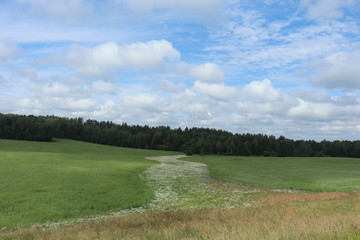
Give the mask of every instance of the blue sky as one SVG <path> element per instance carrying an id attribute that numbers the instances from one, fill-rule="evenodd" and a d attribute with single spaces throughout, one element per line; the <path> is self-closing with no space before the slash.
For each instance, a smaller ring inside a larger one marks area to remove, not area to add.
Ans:
<path id="1" fill-rule="evenodd" d="M 174 127 L 207 127 L 227 130 L 238 133 L 264 133 L 298 139 L 332 140 L 337 139 L 359 139 L 360 121 L 360 0 L 270 0 L 258 1 L 236 0 L 97 0 L 1 0 L 0 8 L 0 112 L 9 113 L 79 117 L 154 126 L 167 125 Z"/>

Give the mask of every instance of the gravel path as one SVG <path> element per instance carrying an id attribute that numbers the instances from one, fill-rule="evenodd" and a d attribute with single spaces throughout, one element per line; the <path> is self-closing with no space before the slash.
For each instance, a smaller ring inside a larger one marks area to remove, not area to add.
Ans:
<path id="1" fill-rule="evenodd" d="M 237 206 L 248 206 L 253 196 L 261 193 L 261 191 L 256 189 L 248 189 L 235 184 L 221 182 L 210 178 L 207 165 L 200 163 L 179 160 L 179 158 L 185 158 L 184 154 L 177 156 L 172 156 L 150 157 L 146 159 L 158 161 L 160 163 L 149 168 L 143 172 L 141 176 L 155 192 L 155 199 L 144 208 L 156 210 L 179 209 L 219 208 L 231 208 Z"/>

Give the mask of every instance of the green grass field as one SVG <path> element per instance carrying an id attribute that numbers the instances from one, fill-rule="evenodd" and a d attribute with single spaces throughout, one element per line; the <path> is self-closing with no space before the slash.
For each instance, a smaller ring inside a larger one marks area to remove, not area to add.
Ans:
<path id="1" fill-rule="evenodd" d="M 246 157 L 222 156 L 195 156 L 184 159 L 188 161 L 194 161 L 204 163 L 208 165 L 211 176 L 217 179 L 224 181 L 237 183 L 249 186 L 260 187 L 283 188 L 312 191 L 360 191 L 360 159 L 352 158 L 304 158 Z"/>
<path id="2" fill-rule="evenodd" d="M 68 140 L 57 139 L 53 142 L 34 142 L 10 140 L 0 140 L 0 228 L 8 228 L 28 226 L 33 224 L 63 220 L 109 213 L 123 209 L 140 206 L 154 197 L 152 191 L 139 176 L 140 172 L 155 163 L 144 158 L 150 156 L 171 155 L 171 152 L 155 151 L 121 148 Z"/>
<path id="3" fill-rule="evenodd" d="M 34 224 L 79 218 L 87 216 L 104 215 L 118 210 L 143 205 L 155 196 L 138 174 L 155 163 L 143 157 L 176 154 L 168 152 L 120 148 L 68 140 L 58 139 L 52 143 L 0 140 L 0 238 L 5 240 L 30 239 L 52 240 L 75 239 L 217 239 L 360 239 L 360 217 L 359 192 L 306 193 L 302 192 L 274 191 L 267 188 L 288 188 L 311 191 L 358 191 L 360 187 L 360 159 L 338 158 L 280 158 L 217 156 L 193 156 L 182 160 L 206 163 L 213 178 L 242 184 L 229 184 L 209 179 L 205 170 L 200 190 L 201 195 L 192 195 L 194 188 L 184 188 L 191 194 L 175 196 L 188 196 L 187 201 L 208 201 L 203 198 L 210 191 L 219 191 L 220 195 L 211 195 L 211 200 L 225 201 L 225 192 L 234 190 L 235 198 L 239 199 L 253 193 L 250 205 L 240 205 L 232 209 L 220 209 L 212 208 L 197 210 L 191 209 L 176 209 L 168 211 L 157 210 L 87 221 L 80 223 L 73 222 L 70 226 L 60 226 L 48 228 L 25 228 Z M 163 178 L 164 186 L 169 186 L 172 178 L 176 190 L 185 190 L 175 184 L 187 179 L 181 162 L 171 162 L 176 171 L 167 177 L 165 173 L 170 168 L 159 164 L 149 169 L 161 167 L 160 175 L 155 177 Z M 17 226 L 26 227 L 19 230 L 11 229 Z M 169 201 L 169 196 L 165 194 L 164 202 Z M 197 183 L 191 178 L 191 187 Z"/>

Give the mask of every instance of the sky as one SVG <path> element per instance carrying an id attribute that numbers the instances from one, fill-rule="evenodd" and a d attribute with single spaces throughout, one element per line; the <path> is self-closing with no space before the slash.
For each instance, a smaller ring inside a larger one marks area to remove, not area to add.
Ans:
<path id="1" fill-rule="evenodd" d="M 123 123 L 155 126 L 164 125 L 174 128 L 203 127 L 226 130 L 235 133 L 260 133 L 297 139 L 316 140 L 358 140 L 360 135 L 360 0 L 149 0 L 0 0 L 0 113 L 7 113 L 79 117 Z"/>

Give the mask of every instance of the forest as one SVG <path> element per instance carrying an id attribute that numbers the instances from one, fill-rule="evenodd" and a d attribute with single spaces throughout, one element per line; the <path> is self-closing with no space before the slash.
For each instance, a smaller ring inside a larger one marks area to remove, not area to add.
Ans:
<path id="1" fill-rule="evenodd" d="M 85 120 L 82 118 L 69 118 L 54 116 L 43 116 L 8 114 L 4 114 L 0 113 L 0 138 L 7 139 L 27 140 L 34 141 L 52 141 L 53 138 L 63 138 L 115 146 L 146 149 L 177 151 L 183 152 L 189 155 L 195 154 L 206 155 L 214 154 L 225 155 L 260 156 L 299 157 L 321 157 L 325 156 L 340 157 L 360 157 L 360 141 L 330 141 L 324 140 L 320 142 L 312 140 L 295 140 L 289 139 L 283 136 L 277 137 L 270 135 L 263 134 L 237 133 L 235 134 L 227 131 L 205 128 L 177 128 L 173 129 L 167 126 L 159 126 L 155 127 L 134 125 L 128 125 L 127 123 L 117 124 L 110 121 Z"/>

